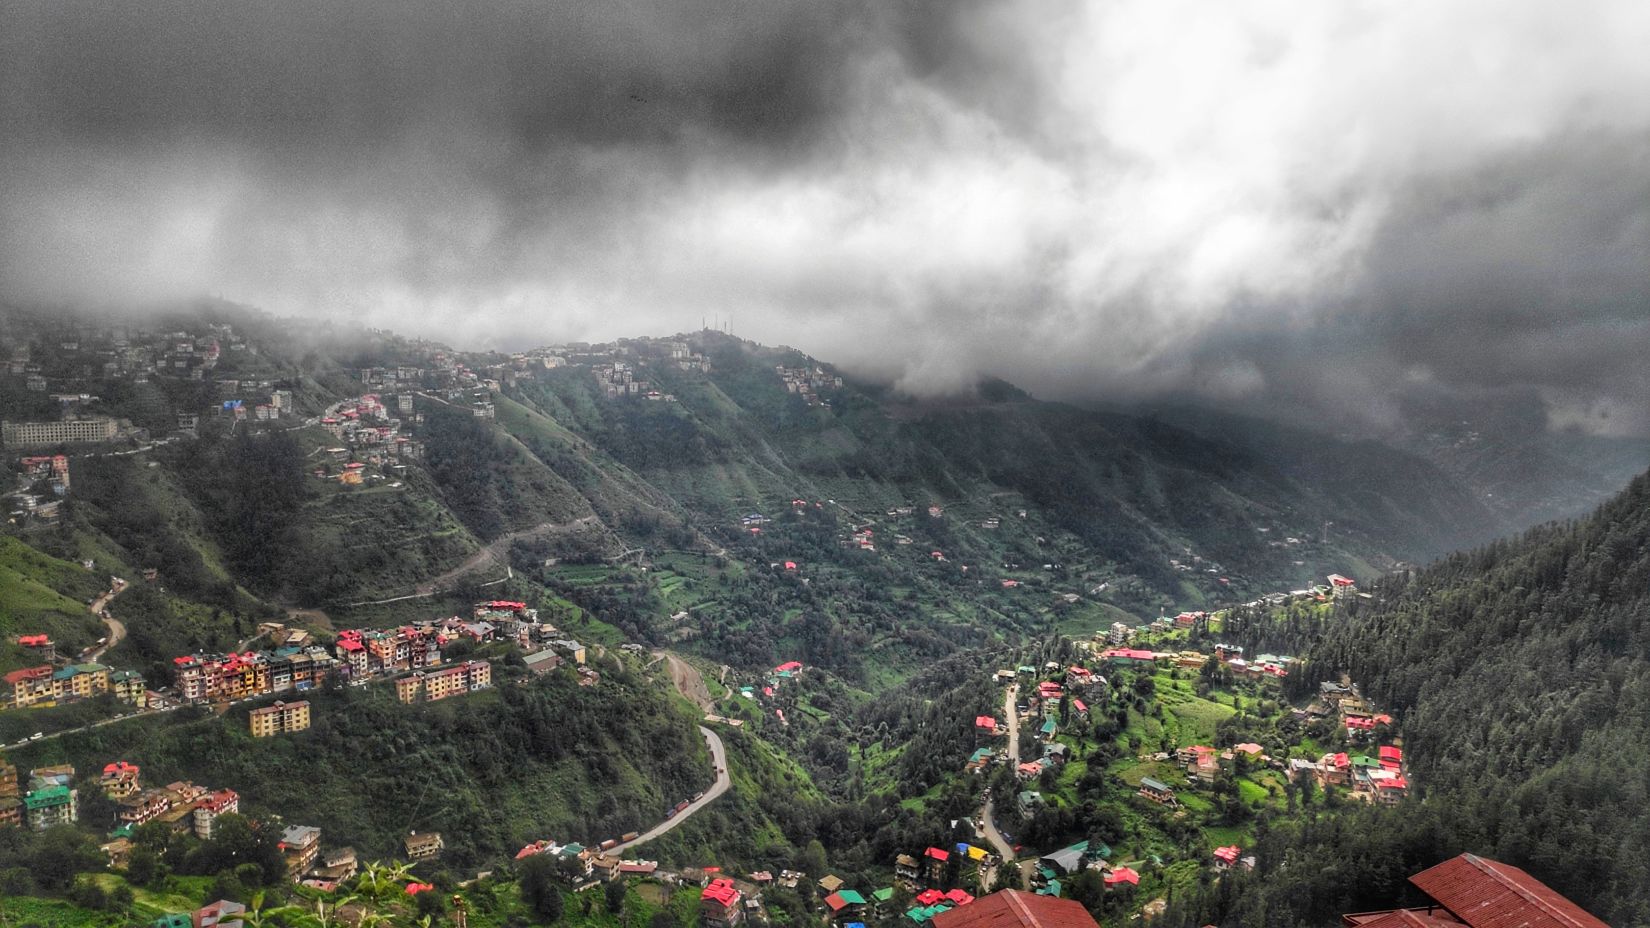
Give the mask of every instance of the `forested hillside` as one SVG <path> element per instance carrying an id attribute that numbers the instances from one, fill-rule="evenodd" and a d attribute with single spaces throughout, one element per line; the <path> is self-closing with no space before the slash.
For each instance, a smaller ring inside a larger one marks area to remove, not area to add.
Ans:
<path id="1" fill-rule="evenodd" d="M 657 822 L 672 804 L 710 785 L 710 763 L 689 713 L 657 685 L 606 661 L 601 688 L 579 687 L 570 671 L 531 686 L 504 685 L 495 691 L 428 706 L 402 706 L 389 687 L 353 688 L 310 695 L 314 723 L 309 731 L 255 742 L 248 733 L 244 706 L 221 719 L 210 714 L 182 722 L 162 716 L 73 734 L 9 755 L 19 765 L 69 764 L 91 771 L 116 758 L 138 763 L 149 783 L 187 779 L 209 787 L 230 786 L 242 795 L 244 813 L 324 827 L 330 844 L 349 845 L 374 858 L 397 856 L 408 830 L 443 832 L 447 846 L 445 861 L 459 871 L 507 860 L 524 844 L 546 837 L 594 843 Z M 93 796 L 82 818 L 98 828 L 113 827 L 113 807 Z"/>
<path id="2" fill-rule="evenodd" d="M 1209 892 L 1205 908 L 1187 912 L 1188 925 L 1216 916 L 1225 924 L 1324 924 L 1338 911 L 1366 910 L 1402 893 L 1404 876 L 1451 854 L 1469 850 L 1521 866 L 1614 925 L 1650 925 L 1650 606 L 1650 476 L 1643 476 L 1586 520 L 1540 527 L 1518 538 L 1447 558 L 1431 568 L 1377 585 L 1375 602 L 1336 616 L 1311 656 L 1319 676 L 1345 669 L 1376 703 L 1397 711 L 1420 802 L 1285 825 L 1264 842 L 1258 872 Z"/>

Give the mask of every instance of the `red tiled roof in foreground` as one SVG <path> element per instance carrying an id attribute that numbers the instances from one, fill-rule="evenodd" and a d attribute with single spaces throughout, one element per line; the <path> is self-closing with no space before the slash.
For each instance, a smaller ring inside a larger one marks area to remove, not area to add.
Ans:
<path id="1" fill-rule="evenodd" d="M 1072 900 L 1038 895 L 1016 890 L 1006 890 L 981 897 L 974 904 L 958 907 L 934 916 L 932 922 L 933 928 L 1100 928 L 1082 904 Z"/>
<path id="2" fill-rule="evenodd" d="M 1412 876 L 1409 881 L 1472 928 L 1609 928 L 1606 924 L 1519 868 L 1469 854 L 1463 854 Z"/>

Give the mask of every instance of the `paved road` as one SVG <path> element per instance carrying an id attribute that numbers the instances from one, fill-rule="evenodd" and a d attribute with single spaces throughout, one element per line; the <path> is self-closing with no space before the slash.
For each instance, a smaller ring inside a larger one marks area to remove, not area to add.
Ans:
<path id="1" fill-rule="evenodd" d="M 38 745 L 61 736 L 89 730 L 117 723 L 138 717 L 164 713 L 178 708 L 178 706 L 169 706 L 163 709 L 146 709 L 126 715 L 113 717 L 75 728 L 50 733 L 37 740 L 24 739 L 11 745 L 0 745 L 0 750 L 7 749 L 19 749 L 27 746 Z"/>
<path id="2" fill-rule="evenodd" d="M 1017 767 L 1020 761 L 1019 726 L 1019 715 L 1017 709 L 1017 698 L 1018 688 L 1017 683 L 1008 686 L 1005 690 L 1005 697 L 1004 708 L 1007 724 L 1009 742 L 1008 747 L 1008 752 L 1011 764 Z"/>
<path id="3" fill-rule="evenodd" d="M 1010 865 L 1015 859 L 1014 850 L 995 825 L 993 814 L 995 800 L 987 799 L 979 814 L 984 835 L 1004 865 Z M 1017 684 L 1010 684 L 1005 690 L 1004 710 L 1007 721 L 1008 752 L 1010 767 L 1017 767 L 1019 762 L 1018 712 L 1016 708 Z"/>
<path id="4" fill-rule="evenodd" d="M 633 840 L 618 845 L 607 852 L 615 855 L 661 836 L 678 826 L 726 792 L 731 784 L 723 743 L 717 734 L 705 726 L 699 726 L 699 731 L 705 738 L 711 753 L 717 773 L 713 785 L 697 800 L 693 802 L 681 812 L 667 819 Z"/>
<path id="5" fill-rule="evenodd" d="M 127 588 L 127 582 L 121 582 L 100 596 L 89 605 L 89 611 L 100 618 L 108 632 L 105 643 L 87 654 L 86 659 L 90 662 L 98 662 L 106 652 L 120 642 L 126 636 L 126 628 L 122 622 L 104 613 L 109 603 Z"/>

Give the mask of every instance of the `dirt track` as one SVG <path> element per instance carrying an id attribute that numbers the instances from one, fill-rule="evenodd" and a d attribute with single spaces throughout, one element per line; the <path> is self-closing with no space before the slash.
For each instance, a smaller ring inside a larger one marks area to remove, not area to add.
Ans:
<path id="1" fill-rule="evenodd" d="M 663 656 L 670 670 L 671 677 L 677 691 L 708 713 L 712 709 L 714 702 L 700 672 L 683 660 L 668 652 L 654 652 Z"/>
<path id="2" fill-rule="evenodd" d="M 581 528 L 599 521 L 595 515 L 580 518 L 567 523 L 548 522 L 504 535 L 478 550 L 461 564 L 430 580 L 418 584 L 415 588 L 417 595 L 428 595 L 449 585 L 460 577 L 490 564 L 503 564 L 510 545 L 515 541 L 549 534 L 556 531 Z"/>

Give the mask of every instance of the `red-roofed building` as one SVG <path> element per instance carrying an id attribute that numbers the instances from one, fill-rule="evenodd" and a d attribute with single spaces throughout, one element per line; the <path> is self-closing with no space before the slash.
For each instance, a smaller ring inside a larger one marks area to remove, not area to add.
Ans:
<path id="1" fill-rule="evenodd" d="M 997 723 L 994 717 L 987 715 L 976 717 L 976 731 L 980 733 L 993 736 L 997 734 Z"/>
<path id="2" fill-rule="evenodd" d="M 1402 775 L 1394 775 L 1389 777 L 1373 780 L 1374 794 L 1377 801 L 1387 804 L 1393 804 L 1399 802 L 1407 793 L 1407 781 Z"/>
<path id="3" fill-rule="evenodd" d="M 731 879 L 718 878 L 712 880 L 701 893 L 700 915 L 702 924 L 715 928 L 730 928 L 740 922 L 742 915 L 741 902 L 741 894 Z"/>
<path id="4" fill-rule="evenodd" d="M 103 769 L 100 784 L 103 791 L 109 798 L 118 800 L 137 793 L 140 789 L 139 777 L 140 769 L 137 765 L 122 761 L 118 761 L 106 765 Z"/>
<path id="5" fill-rule="evenodd" d="M 1331 586 L 1332 595 L 1337 598 L 1357 593 L 1354 580 L 1338 574 L 1332 574 L 1327 578 Z"/>
<path id="6" fill-rule="evenodd" d="M 960 888 L 954 888 L 947 891 L 944 895 L 947 900 L 959 906 L 972 904 L 975 900 L 975 896 Z"/>
<path id="7" fill-rule="evenodd" d="M 937 889 L 926 889 L 919 893 L 914 897 L 915 901 L 918 905 L 926 907 L 934 905 L 946 899 L 945 894 Z"/>
<path id="8" fill-rule="evenodd" d="M 1403 753 L 1401 749 L 1394 746 L 1381 746 L 1379 750 L 1379 758 L 1381 766 L 1386 769 L 1396 771 L 1402 768 Z"/>
<path id="9" fill-rule="evenodd" d="M 1521 869 L 1471 854 L 1464 854 L 1409 877 L 1409 881 L 1435 902 L 1431 907 L 1343 915 L 1343 925 L 1364 928 L 1432 928 L 1447 925 L 1466 925 L 1470 928 L 1609 928 L 1606 924 Z"/>
<path id="10" fill-rule="evenodd" d="M 53 668 L 49 665 L 16 670 L 4 675 L 4 682 L 11 690 L 9 699 L 0 699 L 0 705 L 15 708 L 22 708 L 53 700 L 55 696 L 53 681 Z"/>
<path id="11" fill-rule="evenodd" d="M 932 928 L 1098 928 L 1098 924 L 1083 905 L 1072 900 L 1014 890 L 1006 890 L 981 897 L 972 905 L 956 907 L 933 916 Z"/>
<path id="12" fill-rule="evenodd" d="M 1239 859 L 1242 852 L 1240 847 L 1235 845 L 1217 848 L 1213 853 L 1218 868 L 1228 868 L 1235 865 Z"/>
<path id="13" fill-rule="evenodd" d="M 950 852 L 936 847 L 928 847 L 924 853 L 926 874 L 930 883 L 937 883 L 941 881 L 945 865 L 950 859 Z"/>
<path id="14" fill-rule="evenodd" d="M 1105 885 L 1111 887 L 1125 884 L 1137 886 L 1140 880 L 1138 872 L 1128 867 L 1118 867 L 1106 873 L 1103 878 Z"/>
<path id="15" fill-rule="evenodd" d="M 793 673 L 804 668 L 801 662 L 793 660 L 782 664 L 775 668 L 775 672 L 780 673 Z"/>

